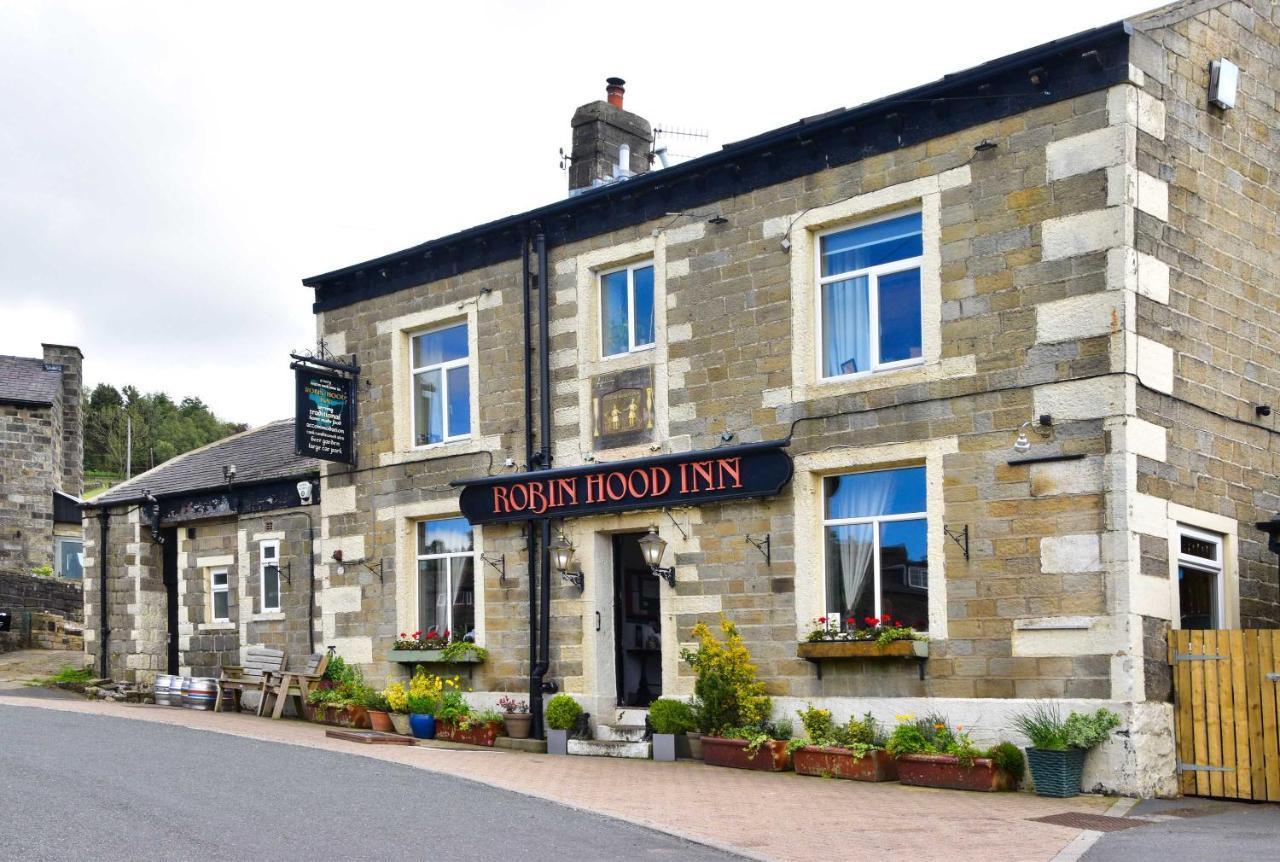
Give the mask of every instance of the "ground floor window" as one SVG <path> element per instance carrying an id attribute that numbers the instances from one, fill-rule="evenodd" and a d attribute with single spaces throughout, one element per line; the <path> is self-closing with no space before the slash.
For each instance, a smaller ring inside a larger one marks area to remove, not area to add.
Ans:
<path id="1" fill-rule="evenodd" d="M 889 615 L 893 621 L 924 631 L 928 629 L 928 571 L 926 497 L 926 469 L 922 466 L 829 476 L 824 479 L 825 608 L 827 616 L 840 619 L 843 627 L 863 628 L 866 617 Z"/>
<path id="2" fill-rule="evenodd" d="M 279 542 L 275 540 L 268 540 L 260 543 L 260 570 L 261 608 L 262 612 L 277 612 L 281 610 L 279 554 Z"/>
<path id="3" fill-rule="evenodd" d="M 422 521 L 417 524 L 417 571 L 418 629 L 425 635 L 432 633 L 442 637 L 448 631 L 453 637 L 475 641 L 475 558 L 472 528 L 464 517 Z"/>
<path id="4" fill-rule="evenodd" d="M 1177 563 L 1180 627 L 1184 629 L 1217 629 L 1223 626 L 1223 535 L 1180 525 L 1178 533 Z"/>
<path id="5" fill-rule="evenodd" d="M 229 585 L 228 570 L 224 568 L 211 570 L 211 609 L 213 622 L 229 622 Z"/>
<path id="6" fill-rule="evenodd" d="M 56 538 L 55 573 L 60 577 L 74 579 L 81 579 L 83 574 L 83 543 L 80 539 Z"/>

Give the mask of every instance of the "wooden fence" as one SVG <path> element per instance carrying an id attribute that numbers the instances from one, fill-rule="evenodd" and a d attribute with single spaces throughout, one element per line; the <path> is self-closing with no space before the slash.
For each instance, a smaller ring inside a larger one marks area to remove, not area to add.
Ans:
<path id="1" fill-rule="evenodd" d="M 1169 640 L 1175 699 L 1175 730 L 1180 788 L 1187 795 L 1266 801 L 1280 801 L 1280 630 L 1173 630 Z"/>

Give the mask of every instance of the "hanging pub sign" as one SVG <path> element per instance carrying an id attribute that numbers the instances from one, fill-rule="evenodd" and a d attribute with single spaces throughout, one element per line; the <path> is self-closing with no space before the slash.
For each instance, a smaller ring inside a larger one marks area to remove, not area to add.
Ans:
<path id="1" fill-rule="evenodd" d="M 452 483 L 462 488 L 459 502 L 461 513 L 474 525 L 547 518 L 583 516 L 605 512 L 697 505 L 705 503 L 777 495 L 792 477 L 793 463 L 783 448 L 788 441 L 770 441 L 711 450 L 664 455 L 610 463 L 480 478 Z"/>
<path id="2" fill-rule="evenodd" d="M 340 373 L 295 364 L 295 451 L 298 455 L 336 462 L 353 463 L 354 395 L 353 378 Z"/>

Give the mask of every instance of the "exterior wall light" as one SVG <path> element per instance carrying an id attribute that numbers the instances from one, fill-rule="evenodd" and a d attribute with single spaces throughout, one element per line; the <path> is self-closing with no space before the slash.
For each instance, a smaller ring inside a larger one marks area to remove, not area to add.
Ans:
<path id="1" fill-rule="evenodd" d="M 1018 435 L 1013 446 L 1016 452 L 1023 454 L 1029 451 L 1032 445 L 1027 435 L 1027 429 L 1034 428 L 1042 437 L 1047 437 L 1049 433 L 1046 429 L 1052 426 L 1052 419 L 1050 415 L 1044 414 L 1035 419 L 1024 422 L 1019 428 Z"/>
<path id="2" fill-rule="evenodd" d="M 298 493 L 300 504 L 305 506 L 311 504 L 312 500 L 312 489 L 311 482 L 307 480 L 298 481 L 296 488 Z"/>
<path id="3" fill-rule="evenodd" d="M 562 575 L 569 570 L 574 558 L 574 547 L 561 532 L 549 548 L 554 566 Z"/>
<path id="4" fill-rule="evenodd" d="M 660 567 L 667 545 L 666 541 L 657 534 L 656 525 L 651 525 L 648 534 L 638 541 L 646 562 L 651 568 L 653 576 L 664 578 L 670 587 L 675 588 L 675 572 L 674 567 Z"/>

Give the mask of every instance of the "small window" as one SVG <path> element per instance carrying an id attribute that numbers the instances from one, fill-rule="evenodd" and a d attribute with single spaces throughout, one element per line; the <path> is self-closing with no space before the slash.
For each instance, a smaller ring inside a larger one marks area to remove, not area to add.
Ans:
<path id="1" fill-rule="evenodd" d="M 469 349 L 467 325 L 463 323 L 415 335 L 412 339 L 412 381 L 415 446 L 426 446 L 468 437 L 471 432 Z"/>
<path id="2" fill-rule="evenodd" d="M 76 539 L 57 538 L 56 543 L 56 574 L 60 577 L 71 579 L 82 579 L 83 571 L 83 541 Z"/>
<path id="3" fill-rule="evenodd" d="M 279 542 L 275 540 L 268 540 L 260 543 L 260 603 L 262 612 L 276 612 L 281 611 L 279 555 Z"/>
<path id="4" fill-rule="evenodd" d="M 1178 529 L 1179 543 L 1177 562 L 1180 627 L 1184 629 L 1216 629 L 1223 627 L 1223 566 L 1222 561 L 1223 535 L 1179 525 Z"/>
<path id="5" fill-rule="evenodd" d="M 601 274 L 599 279 L 601 319 L 601 352 L 603 357 L 617 356 L 653 347 L 655 340 L 654 281 L 654 268 L 651 261 L 632 265 Z"/>
<path id="6" fill-rule="evenodd" d="M 228 569 L 214 569 L 211 573 L 211 590 L 212 622 L 229 622 L 229 588 Z"/>
<path id="7" fill-rule="evenodd" d="M 447 631 L 453 640 L 475 641 L 475 594 L 474 553 L 472 527 L 464 517 L 419 522 L 417 526 L 418 628 L 425 635 L 431 633 L 443 637 Z"/>
<path id="8" fill-rule="evenodd" d="M 913 212 L 823 234 L 819 240 L 818 330 L 821 334 L 819 367 L 821 378 L 835 378 L 895 368 L 920 363 L 923 353 L 921 266 L 923 250 L 921 213 Z"/>
<path id="9" fill-rule="evenodd" d="M 867 617 L 889 615 L 891 620 L 924 631 L 928 626 L 928 552 L 926 506 L 926 472 L 924 466 L 829 476 L 824 481 L 824 538 L 826 558 L 826 614 L 841 621 L 842 628 L 863 628 Z"/>

